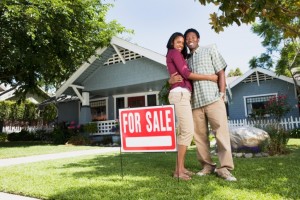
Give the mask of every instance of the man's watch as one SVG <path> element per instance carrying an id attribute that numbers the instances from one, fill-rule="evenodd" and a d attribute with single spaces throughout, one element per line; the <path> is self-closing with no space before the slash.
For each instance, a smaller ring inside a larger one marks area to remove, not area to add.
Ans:
<path id="1" fill-rule="evenodd" d="M 222 98 L 224 98 L 225 94 L 226 93 L 220 92 L 221 99 Z"/>

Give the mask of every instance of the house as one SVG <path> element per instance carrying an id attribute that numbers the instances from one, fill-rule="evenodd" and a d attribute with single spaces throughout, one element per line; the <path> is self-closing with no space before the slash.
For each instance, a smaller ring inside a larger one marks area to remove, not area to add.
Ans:
<path id="1" fill-rule="evenodd" d="M 56 97 L 60 99 L 58 105 L 58 121 L 73 121 L 82 124 L 92 121 L 101 121 L 118 119 L 118 111 L 120 108 L 150 106 L 159 105 L 158 98 L 158 93 L 169 77 L 165 63 L 165 56 L 126 41 L 116 37 L 113 37 L 109 46 L 104 48 L 100 48 L 96 50 L 97 56 L 93 56 L 76 71 L 56 92 Z M 77 99 L 73 100 L 75 95 Z"/>
<path id="2" fill-rule="evenodd" d="M 106 121 L 118 119 L 118 110 L 121 108 L 151 106 L 159 105 L 158 94 L 164 84 L 169 77 L 166 67 L 165 56 L 126 41 L 116 37 L 113 37 L 109 46 L 104 48 L 97 49 L 97 56 L 93 56 L 76 71 L 62 86 L 56 93 L 56 97 L 58 102 L 58 121 L 73 121 L 82 124 L 92 121 Z M 271 97 L 283 94 L 287 95 L 289 104 L 293 106 L 292 110 L 288 114 L 288 116 L 299 116 L 297 96 L 293 81 L 292 79 L 284 76 L 278 76 L 273 72 L 260 68 L 250 70 L 240 77 L 231 77 L 227 78 L 228 113 L 230 119 L 243 119 L 248 117 L 256 107 L 262 107 L 267 100 Z"/>
<path id="3" fill-rule="evenodd" d="M 16 89 L 18 88 L 12 87 L 9 85 L 0 84 L 0 101 L 10 100 L 14 101 L 19 99 L 15 96 Z M 35 104 L 38 104 L 42 102 L 48 98 L 50 97 L 45 91 L 40 88 L 40 93 L 44 95 L 41 95 L 29 93 L 26 95 L 26 99 L 30 101 Z"/>
<path id="4" fill-rule="evenodd" d="M 244 119 L 248 117 L 252 114 L 254 109 L 263 109 L 267 101 L 272 97 L 277 97 L 280 95 L 286 95 L 288 104 L 291 106 L 291 111 L 284 117 L 299 117 L 299 111 L 297 94 L 295 86 L 293 79 L 285 76 L 278 76 L 272 71 L 261 68 L 254 68 L 256 69 L 251 69 L 239 77 L 231 77 L 227 78 L 227 85 L 228 107 L 228 115 L 230 120 Z"/>

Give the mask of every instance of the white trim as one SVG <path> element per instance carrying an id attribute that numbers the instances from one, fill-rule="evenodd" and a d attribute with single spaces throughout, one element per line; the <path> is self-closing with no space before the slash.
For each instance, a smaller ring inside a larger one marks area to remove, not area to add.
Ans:
<path id="1" fill-rule="evenodd" d="M 77 96 L 80 100 L 83 105 L 84 100 L 83 97 L 79 92 L 76 86 L 77 85 L 70 85 L 76 94 Z"/>
<path id="2" fill-rule="evenodd" d="M 277 98 L 278 94 L 279 93 L 268 93 L 266 94 L 252 95 L 247 96 L 243 96 L 244 104 L 245 117 L 247 117 L 247 109 L 246 98 L 259 97 L 268 96 L 275 95 Z"/>
<path id="3" fill-rule="evenodd" d="M 94 55 L 90 57 L 87 62 L 84 62 L 77 71 L 73 73 L 69 79 L 58 89 L 56 93 L 56 97 L 59 97 L 67 88 L 71 86 L 72 83 L 84 72 L 91 64 L 92 63 L 97 59 L 97 56 Z M 96 55 L 100 55 L 108 48 L 106 47 L 104 48 L 98 48 L 96 51 Z"/>
<path id="4" fill-rule="evenodd" d="M 107 119 L 107 121 L 109 117 L 108 108 L 108 97 L 103 97 L 99 98 L 96 98 L 91 100 L 90 98 L 90 103 L 96 101 L 106 100 L 105 101 L 106 109 L 106 113 Z"/>
<path id="5" fill-rule="evenodd" d="M 112 96 L 114 100 L 114 117 L 115 119 L 117 115 L 116 110 L 116 98 L 124 98 L 124 107 L 127 108 L 128 106 L 128 97 L 144 96 L 145 98 L 145 106 L 148 106 L 147 95 L 155 94 L 156 96 L 156 101 L 158 106 L 158 97 L 159 91 L 152 91 L 150 92 L 134 93 L 127 94 L 115 95 Z"/>
<path id="6" fill-rule="evenodd" d="M 112 37 L 111 44 L 115 44 L 116 45 L 132 51 L 137 53 L 143 56 L 159 63 L 165 66 L 166 66 L 166 57 L 160 54 L 145 48 L 139 46 L 126 41 L 117 37 Z"/>
<path id="7" fill-rule="evenodd" d="M 258 86 L 260 86 L 259 76 L 258 71 L 254 72 L 256 73 L 256 77 Z"/>
<path id="8" fill-rule="evenodd" d="M 255 72 L 260 72 L 268 75 L 275 78 L 288 82 L 294 85 L 294 83 L 292 79 L 288 77 L 282 75 L 278 76 L 273 72 L 272 71 L 261 68 L 254 68 L 256 69 L 251 69 L 231 83 L 230 82 L 229 87 L 230 89 L 234 87 L 245 79 L 249 76 Z"/>
<path id="9" fill-rule="evenodd" d="M 121 54 L 119 50 L 116 45 L 115 45 L 111 43 L 112 46 L 118 55 L 121 60 L 123 64 L 126 64 L 126 62 L 124 58 Z"/>

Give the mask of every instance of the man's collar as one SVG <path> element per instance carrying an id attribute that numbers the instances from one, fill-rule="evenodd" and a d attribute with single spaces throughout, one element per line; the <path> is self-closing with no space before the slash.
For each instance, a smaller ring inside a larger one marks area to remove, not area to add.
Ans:
<path id="1" fill-rule="evenodd" d="M 199 49 L 199 45 L 194 52 L 190 54 L 198 53 L 200 48 Z"/>

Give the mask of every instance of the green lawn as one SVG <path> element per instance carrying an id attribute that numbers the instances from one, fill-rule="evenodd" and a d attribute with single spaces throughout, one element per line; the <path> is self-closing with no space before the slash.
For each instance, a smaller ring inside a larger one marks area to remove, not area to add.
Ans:
<path id="1" fill-rule="evenodd" d="M 19 157 L 36 155 L 45 154 L 57 153 L 61 152 L 74 151 L 87 149 L 100 148 L 98 147 L 86 146 L 82 146 L 62 145 L 56 145 L 44 144 L 37 142 L 0 142 L 0 159 L 7 158 Z"/>
<path id="2" fill-rule="evenodd" d="M 173 199 L 195 200 L 200 199 L 254 199 L 264 200 L 275 199 L 300 199 L 299 181 L 300 179 L 300 140 L 293 139 L 288 143 L 291 150 L 289 155 L 264 158 L 234 158 L 236 169 L 233 174 L 238 178 L 238 182 L 227 182 L 213 175 L 202 177 L 195 177 L 190 181 L 178 181 L 171 177 L 172 171 L 174 169 L 176 153 L 130 153 L 122 154 L 122 159 L 123 169 L 121 166 L 121 158 L 119 153 L 97 156 L 86 156 L 82 157 L 41 162 L 8 167 L 1 167 L 0 180 L 0 191 L 26 195 L 39 198 L 48 199 L 62 199 L 103 200 L 118 199 L 122 200 L 145 199 Z M 193 171 L 199 170 L 199 165 L 196 160 L 195 151 L 193 147 L 188 152 L 186 165 Z M 124 177 L 121 176 L 122 168 Z"/>

